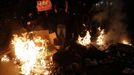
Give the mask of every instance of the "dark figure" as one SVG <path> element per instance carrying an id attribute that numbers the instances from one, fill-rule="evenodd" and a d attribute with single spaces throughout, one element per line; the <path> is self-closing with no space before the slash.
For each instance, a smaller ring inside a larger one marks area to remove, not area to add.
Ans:
<path id="1" fill-rule="evenodd" d="M 66 0 L 56 0 L 52 1 L 54 2 L 53 8 L 54 6 L 54 12 L 57 14 L 62 15 L 68 12 L 68 1 Z"/>
<path id="2" fill-rule="evenodd" d="M 67 35 L 65 34 L 69 32 L 66 32 L 69 30 L 67 29 L 68 27 L 68 0 L 52 0 L 53 6 L 53 10 L 55 14 L 55 26 L 56 30 L 55 28 L 56 31 L 59 26 L 57 25 L 60 25 L 66 28 L 63 29 L 67 30 L 67 31 L 64 32 L 65 36 Z M 65 37 L 63 37 L 62 38 L 63 39 L 67 38 Z M 60 39 L 62 39 L 60 38 L 58 38 Z M 54 17 L 53 16 L 53 18 L 54 18 Z M 57 31 L 57 33 L 58 33 L 58 32 Z"/>

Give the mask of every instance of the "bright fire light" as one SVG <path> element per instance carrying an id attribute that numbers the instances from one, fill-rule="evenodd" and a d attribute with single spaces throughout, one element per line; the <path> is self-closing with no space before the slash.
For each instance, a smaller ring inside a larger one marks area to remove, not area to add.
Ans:
<path id="1" fill-rule="evenodd" d="M 81 37 L 80 34 L 77 41 L 77 43 L 84 46 L 88 46 L 91 42 L 90 37 L 91 39 L 90 33 L 91 32 L 87 31 L 85 37 Z"/>
<path id="2" fill-rule="evenodd" d="M 122 43 L 127 45 L 131 46 L 133 45 L 126 40 L 122 40 Z"/>
<path id="3" fill-rule="evenodd" d="M 88 31 L 87 31 L 85 36 L 83 37 L 82 38 L 79 34 L 77 41 L 76 42 L 81 45 L 87 47 L 91 46 L 89 45 L 91 44 L 100 50 L 102 50 L 102 51 L 107 49 L 111 44 L 120 43 L 125 44 L 131 46 L 133 45 L 130 43 L 130 40 L 126 39 L 127 38 L 119 40 L 114 38 L 115 39 L 111 39 L 114 37 L 111 38 L 110 36 L 112 35 L 108 36 L 110 34 L 106 34 L 103 28 L 102 30 L 99 26 L 98 28 L 98 31 L 99 35 L 95 41 L 95 42 L 90 40 L 92 36 L 90 36 L 90 32 Z"/>
<path id="4" fill-rule="evenodd" d="M 100 34 L 97 38 L 96 44 L 99 45 L 104 45 L 105 42 L 103 41 L 105 40 L 104 33 L 104 28 L 102 31 L 99 26 L 98 30 L 100 31 Z"/>
<path id="5" fill-rule="evenodd" d="M 8 56 L 7 55 L 3 55 L 2 59 L 1 57 L 1 62 L 9 62 L 10 60 Z"/>
<path id="6" fill-rule="evenodd" d="M 48 50 L 46 44 L 46 40 L 45 40 L 38 36 L 32 36 L 34 38 L 30 39 L 30 37 L 29 39 L 30 35 L 27 34 L 29 33 L 24 33 L 20 35 L 21 36 L 14 34 L 16 35 L 13 35 L 12 45 L 13 45 L 15 53 L 17 59 L 20 63 L 19 66 L 20 64 L 19 68 L 20 66 L 21 72 L 19 73 L 26 75 L 49 75 L 50 71 L 48 70 L 49 68 L 48 64 L 49 65 L 52 61 L 51 57 L 51 53 Z"/>

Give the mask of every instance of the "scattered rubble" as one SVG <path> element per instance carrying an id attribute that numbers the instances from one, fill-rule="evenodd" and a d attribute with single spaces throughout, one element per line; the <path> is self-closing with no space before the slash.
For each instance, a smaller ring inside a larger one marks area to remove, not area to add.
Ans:
<path id="1" fill-rule="evenodd" d="M 134 60 L 134 54 L 133 56 L 134 51 L 134 47 L 127 45 L 119 43 L 110 45 L 106 50 L 102 51 L 98 50 L 97 48 L 92 45 L 88 48 L 85 47 L 77 44 L 78 43 L 72 42 L 71 43 L 65 46 L 60 50 L 56 53 L 54 54 L 53 59 L 53 60 L 57 65 L 54 70 L 54 75 L 127 75 L 125 74 L 130 75 L 134 74 L 134 64 L 133 66 Z"/>

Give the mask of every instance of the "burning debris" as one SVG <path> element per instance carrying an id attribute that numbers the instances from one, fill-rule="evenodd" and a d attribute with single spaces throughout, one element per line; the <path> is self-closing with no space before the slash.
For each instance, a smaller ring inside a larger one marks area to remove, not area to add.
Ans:
<path id="1" fill-rule="evenodd" d="M 14 35 L 12 43 L 14 46 L 14 48 L 17 60 L 20 61 L 21 67 L 20 65 L 21 69 L 21 74 L 23 74 L 28 75 L 32 73 L 39 74 L 43 74 L 46 69 L 47 62 L 44 60 L 48 58 L 45 57 L 48 56 L 47 51 L 46 44 L 45 46 L 46 41 L 41 39 L 41 37 L 33 37 L 33 39 L 28 38 L 31 37 L 26 33 L 24 34 L 21 35 L 23 36 Z M 48 71 L 45 73 L 49 73 Z"/>
<path id="2" fill-rule="evenodd" d="M 87 31 L 85 36 L 84 37 L 80 37 L 80 34 L 78 37 L 77 43 L 84 46 L 89 47 L 91 43 L 92 44 L 96 46 L 98 46 L 98 48 L 103 49 L 103 47 L 107 46 L 105 45 L 105 41 L 106 37 L 105 39 L 104 28 L 102 31 L 99 26 L 99 28 L 98 28 L 99 32 L 100 32 L 98 37 L 97 38 L 96 43 L 92 42 L 91 40 L 91 36 L 89 31 Z"/>
<path id="3" fill-rule="evenodd" d="M 54 45 L 54 39 L 56 39 L 56 33 L 49 34 L 49 31 L 32 31 L 33 29 L 32 22 L 28 21 L 26 22 L 28 26 L 27 30 L 28 32 L 21 33 L 21 31 L 16 34 L 13 33 L 13 37 L 11 40 L 11 44 L 15 57 L 11 59 L 13 60 L 20 70 L 20 74 L 27 75 L 51 75 L 49 74 L 58 75 L 100 75 L 98 74 L 105 75 L 122 75 L 123 71 L 125 73 L 129 70 L 134 71 L 133 62 L 134 64 L 134 48 L 126 36 L 128 36 L 126 31 L 126 27 L 124 26 L 122 21 L 125 20 L 121 17 L 125 15 L 121 13 L 122 11 L 122 4 L 120 0 L 112 0 L 114 1 L 109 0 L 105 1 L 106 0 L 102 0 L 94 5 L 97 10 L 97 12 L 95 12 L 95 15 L 92 20 L 96 20 L 98 25 L 94 25 L 95 28 L 98 29 L 98 34 L 95 39 L 92 39 L 96 41 L 94 41 L 90 38 L 95 37 L 90 34 L 91 32 L 87 28 L 86 35 L 82 37 L 82 36 L 79 35 L 77 40 L 76 42 L 72 41 L 69 44 L 63 43 L 66 40 L 61 37 L 66 37 L 64 34 L 66 33 L 66 27 L 62 26 L 57 28 L 57 34 L 62 38 L 60 39 L 62 47 L 61 48 Z M 1 62 L 9 62 L 10 60 L 8 56 L 9 55 L 3 55 L 2 59 L 1 57 Z M 87 27 L 92 28 L 93 27 L 87 26 L 87 21 L 86 23 L 82 23 L 85 28 Z M 83 7 L 87 5 L 87 3 L 83 3 Z M 78 4 L 82 4 L 82 1 L 79 1 Z M 58 51 L 57 53 L 57 49 L 61 49 Z M 47 16 L 48 14 L 50 12 L 47 12 Z M 18 28 L 13 28 L 14 30 Z M 105 25 L 107 25 L 107 29 L 106 27 Z M 74 14 L 76 15 L 75 11 Z M 108 20 L 108 23 L 104 23 L 107 22 Z M 93 32 L 95 31 L 90 30 Z M 44 17 L 43 20 L 44 22 Z M 99 25 L 100 27 L 97 26 Z"/>
<path id="4" fill-rule="evenodd" d="M 99 34 L 98 38 L 97 36 L 96 44 L 97 44 L 99 49 L 103 50 L 107 48 L 108 46 L 106 43 L 106 34 L 104 34 L 104 29 L 101 30 L 100 27 L 98 29 L 100 33 Z"/>
<path id="5" fill-rule="evenodd" d="M 105 50 L 112 44 L 120 43 L 132 46 L 132 44 L 126 39 L 121 40 L 121 43 L 120 40 L 115 41 L 115 39 L 110 41 L 109 38 L 110 37 L 108 33 L 107 35 L 104 31 L 104 29 L 101 29 L 99 26 L 98 28 L 98 32 L 99 34 L 95 42 L 91 41 L 91 37 L 93 36 L 91 36 L 89 31 L 87 31 L 85 36 L 84 37 L 80 37 L 80 36 L 79 34 L 78 38 L 76 42 L 81 45 L 83 46 L 87 46 L 85 47 L 89 48 L 91 43 L 93 45 L 100 50 Z"/>
<path id="6" fill-rule="evenodd" d="M 99 29 L 100 34 L 97 39 L 96 43 L 98 44 L 96 45 L 104 45 L 104 39 L 105 41 L 104 34 L 104 28 L 102 31 L 99 26 L 98 31 Z"/>
<path id="7" fill-rule="evenodd" d="M 78 43 L 81 45 L 85 46 L 89 46 L 91 42 L 91 39 L 90 41 L 91 36 L 89 31 L 87 31 L 85 37 L 82 37 L 79 35 L 77 42 Z"/>
<path id="8" fill-rule="evenodd" d="M 50 44 L 48 40 L 43 38 L 39 33 L 40 33 L 40 31 L 37 35 L 35 31 L 28 33 L 27 32 L 20 34 L 15 34 L 14 33 L 13 38 L 11 42 L 13 47 L 12 46 L 13 50 L 14 54 L 15 52 L 15 59 L 16 63 L 20 69 L 21 70 L 20 73 L 26 75 L 30 75 L 35 74 L 39 75 L 44 74 L 42 75 L 47 75 L 51 74 L 51 70 L 50 70 L 52 66 L 52 56 L 56 51 L 56 49 L 49 48 Z M 51 41 L 50 41 L 51 43 L 53 39 L 57 37 L 51 37 Z M 54 36 L 52 33 L 50 36 Z"/>

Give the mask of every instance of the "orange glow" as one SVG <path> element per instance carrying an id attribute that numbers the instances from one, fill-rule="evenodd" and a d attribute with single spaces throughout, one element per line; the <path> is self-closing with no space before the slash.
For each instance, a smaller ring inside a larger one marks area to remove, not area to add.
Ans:
<path id="1" fill-rule="evenodd" d="M 9 62 L 10 60 L 8 56 L 7 55 L 3 55 L 2 59 L 1 57 L 1 62 Z"/>
<path id="2" fill-rule="evenodd" d="M 98 29 L 98 34 L 99 34 L 96 40 L 94 41 L 92 41 L 90 40 L 92 36 L 91 36 L 89 31 L 87 31 L 85 36 L 83 37 L 82 38 L 79 34 L 77 41 L 77 43 L 83 46 L 87 47 L 91 46 L 89 45 L 91 44 L 97 48 L 102 51 L 107 49 L 111 44 L 120 43 L 125 44 L 131 46 L 133 45 L 129 42 L 131 41 L 127 39 L 129 38 L 121 39 L 122 37 L 119 39 L 114 39 L 118 37 L 113 38 L 113 37 L 110 33 L 110 36 L 108 33 L 106 34 L 103 28 L 102 30 L 99 26 Z"/>
<path id="3" fill-rule="evenodd" d="M 29 39 L 30 35 L 27 34 L 29 33 L 24 33 L 20 35 L 21 36 L 15 34 L 14 36 L 13 34 L 12 44 L 14 48 L 12 49 L 14 49 L 17 61 L 21 62 L 19 63 L 21 64 L 18 64 L 21 70 L 21 72 L 19 73 L 26 75 L 49 75 L 50 73 L 50 71 L 48 70 L 50 66 L 48 65 L 52 63 L 52 58 L 51 60 L 52 52 L 51 54 L 47 48 L 46 44 L 46 40 L 43 39 L 39 36 L 32 36 L 34 38 L 30 39 L 30 37 Z"/>
<path id="4" fill-rule="evenodd" d="M 132 46 L 133 45 L 126 40 L 123 40 L 120 42 L 126 45 Z"/>
<path id="5" fill-rule="evenodd" d="M 77 43 L 84 46 L 88 46 L 91 42 L 90 38 L 91 38 L 89 31 L 87 31 L 85 37 L 80 37 L 79 35 L 77 42 Z"/>
<path id="6" fill-rule="evenodd" d="M 97 38 L 96 44 L 99 45 L 104 45 L 105 43 L 104 30 L 105 29 L 101 30 L 99 26 L 98 30 L 100 31 L 100 34 Z"/>

